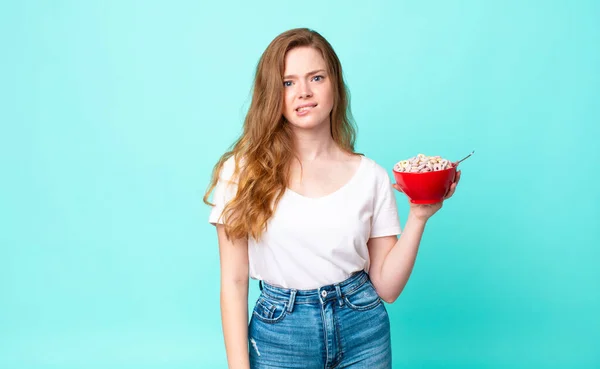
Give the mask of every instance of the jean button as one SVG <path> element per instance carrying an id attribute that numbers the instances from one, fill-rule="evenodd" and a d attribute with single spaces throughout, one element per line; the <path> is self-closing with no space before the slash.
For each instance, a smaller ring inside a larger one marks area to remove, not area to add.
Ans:
<path id="1" fill-rule="evenodd" d="M 327 295 L 327 291 L 323 290 L 321 293 L 321 295 L 324 299 Z"/>

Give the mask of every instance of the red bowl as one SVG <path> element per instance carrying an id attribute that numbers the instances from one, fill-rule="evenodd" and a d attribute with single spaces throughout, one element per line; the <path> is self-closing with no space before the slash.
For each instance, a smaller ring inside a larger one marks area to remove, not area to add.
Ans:
<path id="1" fill-rule="evenodd" d="M 432 204 L 442 201 L 444 197 L 449 190 L 451 185 L 455 181 L 456 173 L 456 165 L 451 166 L 453 167 L 444 170 L 418 173 L 410 173 L 393 171 L 396 182 L 412 203 L 419 204 Z"/>

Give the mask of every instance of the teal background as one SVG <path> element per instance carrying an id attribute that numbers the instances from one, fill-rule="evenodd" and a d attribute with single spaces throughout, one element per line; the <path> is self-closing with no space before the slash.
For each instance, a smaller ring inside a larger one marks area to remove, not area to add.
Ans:
<path id="1" fill-rule="evenodd" d="M 600 2 L 594 1 L 370 1 L 245 2 L 15 1 L 0 4 L 0 163 L 2 167 L 0 201 L 0 369 L 77 368 L 227 368 L 219 313 L 219 259 L 215 229 L 207 223 L 209 209 L 201 202 L 213 164 L 238 135 L 250 98 L 253 71 L 264 48 L 278 33 L 299 26 L 313 27 L 330 41 L 341 58 L 359 131 L 357 149 L 391 170 L 394 163 L 421 152 L 457 160 L 475 149 L 475 154 L 462 164 L 462 179 L 456 194 L 428 224 L 412 277 L 398 301 L 387 306 L 392 321 L 394 368 L 600 368 L 600 242 L 597 180 L 600 109 Z M 402 225 L 409 209 L 404 195 L 396 194 Z M 250 305 L 259 293 L 257 283 L 251 283 Z"/>

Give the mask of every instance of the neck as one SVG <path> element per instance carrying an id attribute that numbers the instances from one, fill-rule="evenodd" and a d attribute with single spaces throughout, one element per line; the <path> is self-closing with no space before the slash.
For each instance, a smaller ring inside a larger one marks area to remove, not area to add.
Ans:
<path id="1" fill-rule="evenodd" d="M 323 124 L 313 129 L 294 129 L 294 136 L 295 152 L 298 158 L 302 162 L 330 158 L 336 154 L 338 150 L 336 144 L 331 136 L 329 124 Z"/>

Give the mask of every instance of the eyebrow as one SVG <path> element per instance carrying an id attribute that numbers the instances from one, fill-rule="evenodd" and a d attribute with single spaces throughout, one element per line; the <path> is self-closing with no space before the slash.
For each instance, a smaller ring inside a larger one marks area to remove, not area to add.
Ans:
<path id="1" fill-rule="evenodd" d="M 319 70 L 312 71 L 306 74 L 306 76 L 308 76 L 321 72 L 327 72 L 323 69 L 319 69 Z M 284 79 L 288 79 L 296 77 L 295 75 L 288 75 L 284 76 Z"/>

